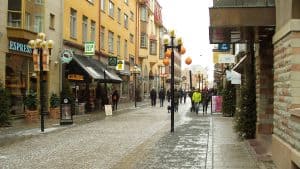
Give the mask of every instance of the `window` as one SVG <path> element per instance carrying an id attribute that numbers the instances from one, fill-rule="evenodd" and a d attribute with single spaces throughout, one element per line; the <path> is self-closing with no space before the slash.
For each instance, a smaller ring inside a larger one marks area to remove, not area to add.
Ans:
<path id="1" fill-rule="evenodd" d="M 31 18 L 30 20 L 31 16 L 30 13 L 26 12 L 25 13 L 25 29 L 30 30 L 30 28 Z"/>
<path id="2" fill-rule="evenodd" d="M 114 3 L 111 1 L 109 1 L 109 7 L 108 11 L 109 9 L 108 13 L 109 11 L 109 16 L 114 17 Z"/>
<path id="3" fill-rule="evenodd" d="M 105 9 L 106 1 L 107 0 L 101 0 L 101 9 L 104 13 L 105 11 L 106 7 Z"/>
<path id="4" fill-rule="evenodd" d="M 113 53 L 114 49 L 114 33 L 110 31 L 108 33 L 108 51 L 109 53 Z"/>
<path id="5" fill-rule="evenodd" d="M 156 55 L 157 51 L 157 41 L 155 40 L 150 40 L 150 54 L 152 55 Z"/>
<path id="6" fill-rule="evenodd" d="M 94 4 L 94 0 L 87 0 L 89 3 Z"/>
<path id="7" fill-rule="evenodd" d="M 117 38 L 117 56 L 120 56 L 121 46 L 121 38 L 119 35 Z"/>
<path id="8" fill-rule="evenodd" d="M 134 14 L 131 10 L 130 12 L 130 18 L 133 22 L 134 20 Z"/>
<path id="9" fill-rule="evenodd" d="M 21 18 L 22 16 L 21 7 L 22 9 L 21 4 L 22 0 L 9 0 L 8 3 L 8 10 L 7 21 L 8 26 L 13 27 L 21 27 Z"/>
<path id="10" fill-rule="evenodd" d="M 121 22 L 121 10 L 122 9 L 118 8 L 118 12 L 117 17 L 119 25 Z"/>
<path id="11" fill-rule="evenodd" d="M 125 4 L 129 5 L 128 4 L 128 0 L 124 0 Z"/>
<path id="12" fill-rule="evenodd" d="M 127 30 L 128 28 L 128 15 L 124 14 L 124 26 Z"/>
<path id="13" fill-rule="evenodd" d="M 70 37 L 72 38 L 76 38 L 77 34 L 77 26 L 76 28 L 77 24 L 77 18 L 76 14 L 77 16 L 77 11 L 73 9 L 71 9 L 70 20 Z"/>
<path id="14" fill-rule="evenodd" d="M 35 4 L 42 5 L 44 4 L 44 0 L 35 0 Z"/>
<path id="15" fill-rule="evenodd" d="M 105 28 L 102 26 L 101 25 L 100 32 L 100 48 L 103 49 L 104 49 L 105 39 L 104 40 L 105 36 Z"/>
<path id="16" fill-rule="evenodd" d="M 88 18 L 85 16 L 83 16 L 82 21 L 82 41 L 85 42 L 87 41 L 88 25 Z"/>
<path id="17" fill-rule="evenodd" d="M 124 40 L 124 57 L 127 61 L 128 59 L 128 47 L 127 40 Z"/>
<path id="18" fill-rule="evenodd" d="M 96 22 L 92 20 L 91 23 L 91 35 L 90 33 L 91 39 L 90 37 L 91 41 L 95 41 L 96 31 Z"/>
<path id="19" fill-rule="evenodd" d="M 142 7 L 141 8 L 141 19 L 140 17 L 141 21 L 142 21 L 146 22 L 148 17 L 148 12 L 146 7 L 144 6 Z"/>
<path id="20" fill-rule="evenodd" d="M 132 34 L 130 34 L 130 42 L 133 43 L 134 43 L 134 35 Z"/>
<path id="21" fill-rule="evenodd" d="M 141 46 L 139 47 L 143 48 L 147 48 L 147 43 L 148 39 L 147 38 L 147 34 L 145 33 L 141 33 L 141 44 L 140 42 Z"/>
<path id="22" fill-rule="evenodd" d="M 164 45 L 160 46 L 159 57 L 159 59 L 164 59 L 164 46 L 162 46 Z"/>
<path id="23" fill-rule="evenodd" d="M 43 21 L 42 16 L 35 16 L 34 23 L 34 31 L 37 32 L 43 32 L 43 27 L 42 24 L 43 26 Z"/>
<path id="24" fill-rule="evenodd" d="M 52 29 L 56 28 L 55 27 L 55 15 L 51 13 L 50 14 L 50 23 L 49 27 Z"/>

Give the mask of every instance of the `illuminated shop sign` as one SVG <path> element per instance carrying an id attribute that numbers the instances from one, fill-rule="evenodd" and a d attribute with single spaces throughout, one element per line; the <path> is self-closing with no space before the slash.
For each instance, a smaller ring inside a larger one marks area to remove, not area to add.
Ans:
<path id="1" fill-rule="evenodd" d="M 10 40 L 9 43 L 9 50 L 17 51 L 20 52 L 30 54 L 32 54 L 32 49 L 27 46 L 28 45 L 23 43 L 17 42 Z"/>

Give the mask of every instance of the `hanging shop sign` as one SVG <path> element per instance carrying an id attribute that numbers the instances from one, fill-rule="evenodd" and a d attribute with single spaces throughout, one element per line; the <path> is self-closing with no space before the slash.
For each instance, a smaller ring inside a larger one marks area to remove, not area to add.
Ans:
<path id="1" fill-rule="evenodd" d="M 73 74 L 69 74 L 68 77 L 69 80 L 84 80 L 83 75 Z"/>
<path id="2" fill-rule="evenodd" d="M 219 55 L 219 59 L 218 63 L 235 63 L 235 56 L 230 54 L 221 54 Z"/>
<path id="3" fill-rule="evenodd" d="M 84 55 L 91 56 L 91 55 L 95 55 L 95 42 L 93 41 L 89 42 L 85 42 L 84 45 Z"/>
<path id="4" fill-rule="evenodd" d="M 116 68 L 116 70 L 124 70 L 124 62 L 125 64 L 124 60 L 118 60 Z"/>
<path id="5" fill-rule="evenodd" d="M 9 50 L 20 52 L 30 54 L 32 54 L 32 49 L 28 47 L 28 45 L 23 43 L 17 42 L 10 40 L 9 43 Z"/>
<path id="6" fill-rule="evenodd" d="M 230 45 L 226 43 L 222 43 L 218 44 L 218 50 L 221 51 L 226 51 L 230 50 Z"/>
<path id="7" fill-rule="evenodd" d="M 110 56 L 108 59 L 108 65 L 111 66 L 117 66 L 118 61 L 117 57 Z"/>
<path id="8" fill-rule="evenodd" d="M 241 84 L 241 74 L 237 72 L 232 70 L 231 73 L 231 84 Z"/>
<path id="9" fill-rule="evenodd" d="M 62 64 L 63 63 L 67 63 L 67 64 L 71 62 L 72 60 L 73 54 L 72 50 L 68 49 L 66 49 L 62 52 L 61 57 Z"/>

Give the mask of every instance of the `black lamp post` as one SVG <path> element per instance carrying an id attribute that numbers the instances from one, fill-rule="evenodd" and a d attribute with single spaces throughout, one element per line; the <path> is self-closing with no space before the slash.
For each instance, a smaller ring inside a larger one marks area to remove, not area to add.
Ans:
<path id="1" fill-rule="evenodd" d="M 46 109 L 44 108 L 45 104 L 44 87 L 44 82 L 46 81 L 44 78 L 44 73 L 45 71 L 49 71 L 49 57 L 51 54 L 51 50 L 53 47 L 53 41 L 51 40 L 46 41 L 46 35 L 43 33 L 38 33 L 37 39 L 28 41 L 28 45 L 32 50 L 33 48 L 33 53 L 34 71 L 38 71 L 39 73 L 40 87 L 40 105 L 41 125 L 41 131 L 44 132 L 44 116 L 46 113 Z"/>
<path id="2" fill-rule="evenodd" d="M 170 30 L 170 35 L 169 37 L 164 39 L 164 51 L 167 52 L 167 50 L 171 50 L 171 81 L 170 85 L 171 89 L 171 132 L 174 132 L 174 109 L 175 105 L 174 98 L 174 73 L 175 75 L 174 68 L 174 50 L 177 50 L 180 54 L 184 54 L 185 50 L 186 49 L 182 49 L 182 42 L 181 38 L 177 39 L 177 43 L 176 45 L 174 41 L 175 39 L 175 33 L 173 29 L 171 32 Z M 169 38 L 170 40 L 170 45 L 169 42 Z"/>
<path id="3" fill-rule="evenodd" d="M 140 69 L 136 64 L 131 71 L 131 74 L 135 75 L 134 76 L 134 97 L 135 107 L 137 107 L 137 103 L 136 88 L 136 83 L 137 75 L 140 74 L 141 70 Z"/>

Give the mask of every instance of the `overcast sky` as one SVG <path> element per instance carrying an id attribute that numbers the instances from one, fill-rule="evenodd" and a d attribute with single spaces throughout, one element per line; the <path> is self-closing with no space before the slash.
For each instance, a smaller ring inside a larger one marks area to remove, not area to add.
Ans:
<path id="1" fill-rule="evenodd" d="M 182 67 L 187 66 L 184 62 L 185 58 L 188 56 L 192 57 L 192 65 L 201 65 L 204 69 L 206 66 L 209 70 L 209 79 L 212 80 L 213 63 L 212 58 L 212 45 L 209 44 L 209 13 L 208 9 L 212 4 L 212 0 L 158 0 L 158 1 L 162 8 L 162 13 L 163 25 L 169 30 L 175 29 L 176 37 L 182 37 L 183 43 L 186 49 L 186 52 L 183 56 L 183 62 Z"/>

